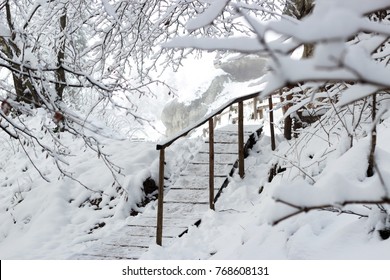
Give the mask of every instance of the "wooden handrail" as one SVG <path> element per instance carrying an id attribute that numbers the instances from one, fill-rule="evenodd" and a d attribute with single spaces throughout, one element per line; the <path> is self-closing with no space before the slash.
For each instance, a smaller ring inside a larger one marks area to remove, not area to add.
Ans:
<path id="1" fill-rule="evenodd" d="M 188 133 L 206 123 L 209 119 L 214 117 L 219 114 L 227 108 L 235 103 L 236 103 L 257 97 L 259 96 L 260 92 L 256 92 L 256 93 L 249 94 L 247 95 L 232 99 L 223 105 L 194 124 L 184 129 L 180 132 L 168 139 L 163 142 L 159 143 L 156 148 L 158 150 L 164 149 L 168 147 L 178 139 L 182 137 L 187 135 Z"/>
<path id="2" fill-rule="evenodd" d="M 221 113 L 227 108 L 236 103 L 238 103 L 238 149 L 238 168 L 240 177 L 244 178 L 244 140 L 243 117 L 243 101 L 254 98 L 259 96 L 259 92 L 254 93 L 232 99 L 194 124 L 186 128 L 177 134 L 156 146 L 157 150 L 160 150 L 159 184 L 158 191 L 157 227 L 156 240 L 157 245 L 162 245 L 163 221 L 163 206 L 164 182 L 165 148 L 169 147 L 173 143 L 180 138 L 186 135 L 193 130 L 208 122 L 209 124 L 209 199 L 210 209 L 214 210 L 214 142 L 214 123 L 213 118 L 217 115 Z M 269 100 L 270 104 L 269 108 L 272 109 L 272 99 L 270 96 Z M 273 116 L 271 119 L 271 130 L 273 130 Z M 273 138 L 272 143 L 272 149 L 274 149 L 275 142 Z"/>

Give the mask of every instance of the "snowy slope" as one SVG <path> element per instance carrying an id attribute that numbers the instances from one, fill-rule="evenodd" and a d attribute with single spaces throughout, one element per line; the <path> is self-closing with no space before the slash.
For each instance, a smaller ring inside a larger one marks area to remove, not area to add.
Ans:
<path id="1" fill-rule="evenodd" d="M 350 149 L 346 131 L 336 116 L 332 116 L 323 123 L 316 123 L 302 131 L 299 138 L 284 142 L 279 135 L 277 149 L 271 152 L 267 133 L 260 139 L 246 162 L 246 177 L 242 180 L 235 176 L 216 204 L 216 212 L 206 212 L 198 229 L 194 227 L 185 235 L 166 247 L 152 246 L 143 259 L 390 259 L 390 240 L 381 240 L 378 231 L 389 224 L 387 213 L 375 205 L 351 205 L 331 211 L 315 210 L 294 216 L 275 225 L 271 224 L 297 210 L 275 200 L 280 199 L 291 203 L 309 206 L 320 203 L 337 203 L 342 197 L 373 199 L 380 198 L 390 185 L 390 146 L 390 119 L 385 119 L 378 127 L 377 164 L 383 178 L 384 186 L 377 175 L 366 179 L 369 124 L 362 123 L 355 135 L 355 141 Z M 124 140 L 106 127 L 104 132 L 112 138 L 101 139 L 112 161 L 123 169 L 115 184 L 111 173 L 95 153 L 86 148 L 83 141 L 63 132 L 61 139 L 67 148 L 67 170 L 86 185 L 89 189 L 68 178 L 61 176 L 50 158 L 31 147 L 26 147 L 36 165 L 50 182 L 43 180 L 24 153 L 5 133 L 0 132 L 0 259 L 68 259 L 124 225 L 131 210 L 143 211 L 137 205 L 143 199 L 142 182 L 149 177 L 157 178 L 158 162 L 158 153 L 153 142 L 140 142 Z M 167 150 L 167 182 L 172 183 L 176 179 L 180 171 L 199 148 L 200 138 L 181 139 Z M 239 91 L 252 91 L 237 84 L 228 85 L 225 93 L 215 106 Z M 276 163 L 287 170 L 275 176 L 272 182 L 268 183 L 268 171 Z M 30 125 L 40 131 L 39 122 L 48 118 L 42 112 L 38 112 L 36 117 L 27 120 Z M 214 70 L 205 71 L 197 87 L 204 88 Z M 191 77 L 187 75 L 181 86 L 192 90 L 196 86 L 190 83 Z M 183 99 L 192 100 L 190 94 Z M 119 182 L 124 191 L 118 190 Z M 164 106 L 156 103 L 155 108 Z M 266 131 L 269 125 L 265 122 Z"/>
<path id="2" fill-rule="evenodd" d="M 107 236 L 124 225 L 131 212 L 142 211 L 145 198 L 143 182 L 149 178 L 158 181 L 158 153 L 155 142 L 128 140 L 96 121 L 95 125 L 101 126 L 106 137 L 91 134 L 101 142 L 102 151 L 108 155 L 107 159 L 121 169 L 121 173 L 113 175 L 111 171 L 100 156 L 86 146 L 83 140 L 65 132 L 56 135 L 60 140 L 67 155 L 60 157 L 67 163 L 60 166 L 77 181 L 62 175 L 52 158 L 31 145 L 23 146 L 30 155 L 30 159 L 16 141 L 11 139 L 4 133 L 0 131 L 0 205 L 0 259 L 67 259 L 93 245 L 95 241 Z M 199 147 L 200 139 L 195 138 L 189 141 L 180 141 L 167 152 L 168 160 L 166 170 L 167 184 L 173 180 Z M 50 117 L 43 110 L 38 110 L 35 116 L 25 118 L 25 123 L 33 131 L 37 131 L 37 136 L 48 145 L 53 145 L 53 140 L 40 129 L 42 124 L 50 121 Z"/>
<path id="3" fill-rule="evenodd" d="M 295 209 L 275 201 L 277 198 L 301 205 L 320 205 L 325 202 L 337 203 L 338 199 L 345 197 L 372 199 L 380 199 L 384 189 L 389 186 L 390 148 L 387 144 L 390 140 L 389 118 L 381 124 L 378 133 L 377 164 L 386 185 L 381 185 L 378 174 L 371 178 L 366 178 L 368 145 L 368 136 L 362 136 L 351 148 L 347 147 L 342 125 L 333 119 L 334 123 L 329 122 L 323 130 L 318 123 L 302 132 L 299 138 L 289 141 L 281 141 L 276 151 L 271 151 L 268 137 L 263 137 L 254 149 L 248 159 L 246 177 L 242 180 L 235 176 L 216 205 L 216 212 L 210 211 L 204 215 L 200 228 L 194 227 L 184 236 L 168 247 L 153 246 L 150 251 L 143 256 L 144 259 L 366 259 L 390 259 L 390 240 L 383 240 L 380 236 L 378 230 L 383 229 L 388 220 L 387 214 L 375 205 L 352 205 L 336 209 L 332 211 L 316 210 L 296 215 L 273 226 L 278 219 L 295 212 Z M 267 182 L 269 168 L 277 162 L 287 169 L 275 177 L 271 183 Z"/>
<path id="4" fill-rule="evenodd" d="M 101 158 L 99 159 L 96 153 L 87 148 L 82 139 L 75 138 L 70 134 L 66 132 L 57 135 L 61 138 L 62 147 L 68 155 L 62 158 L 68 163 L 61 166 L 77 180 L 83 183 L 85 187 L 67 177 L 62 176 L 54 164 L 53 159 L 32 146 L 24 146 L 31 158 L 32 162 L 16 142 L 9 139 L 5 133 L 0 133 L 0 183 L 0 258 L 4 259 L 14 258 L 19 259 L 66 258 L 86 242 L 93 240 L 104 234 L 104 228 L 115 227 L 116 222 L 127 217 L 131 209 L 136 209 L 137 205 L 143 198 L 141 188 L 144 180 L 149 177 L 155 178 L 157 167 L 155 143 L 138 143 L 127 140 L 115 139 L 115 133 L 112 139 L 100 138 L 101 142 L 104 146 L 103 151 L 111 155 L 109 159 L 122 168 L 122 175 L 118 175 L 116 182 Z M 36 116 L 27 119 L 26 123 L 33 129 L 39 130 L 41 121 L 46 119 L 45 113 L 38 111 Z M 42 132 L 36 134 L 44 141 L 50 142 L 50 138 Z M 35 165 L 49 182 L 43 179 L 34 167 Z"/>

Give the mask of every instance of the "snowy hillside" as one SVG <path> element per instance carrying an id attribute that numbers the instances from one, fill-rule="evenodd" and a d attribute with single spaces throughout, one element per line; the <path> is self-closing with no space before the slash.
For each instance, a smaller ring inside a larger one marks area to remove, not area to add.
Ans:
<path id="1" fill-rule="evenodd" d="M 166 259 L 213 260 L 242 259 L 390 259 L 390 106 L 389 99 L 390 23 L 389 0 L 343 0 L 289 1 L 224 1 L 215 1 L 165 1 L 101 1 L 104 13 L 96 2 L 42 1 L 27 8 L 7 0 L 0 9 L 9 9 L 1 16 L 0 126 L 0 259 L 77 259 L 87 250 L 120 233 L 133 217 L 147 209 L 155 211 L 159 163 L 159 153 L 156 144 L 196 122 L 231 98 L 260 91 L 259 98 L 275 102 L 276 149 L 271 149 L 270 117 L 265 110 L 262 120 L 252 120 L 254 102 L 245 108 L 244 123 L 263 125 L 263 132 L 246 159 L 244 179 L 235 174 L 227 175 L 230 183 L 223 191 L 213 210 L 205 211 L 201 221 L 180 238 L 175 235 L 169 245 L 146 244 L 141 260 Z M 181 138 L 165 150 L 165 186 L 172 186 L 205 141 L 208 133 L 207 127 L 201 127 L 186 137 Z M 221 127 L 236 121 L 238 109 L 229 106 L 224 115 L 214 121 Z M 208 51 L 201 58 L 197 57 L 195 49 Z"/>
<path id="2" fill-rule="evenodd" d="M 322 205 L 337 205 L 344 198 L 356 200 L 380 200 L 390 184 L 389 163 L 390 119 L 384 114 L 378 129 L 377 163 L 380 173 L 370 178 L 366 177 L 370 122 L 370 114 L 361 116 L 361 121 L 355 130 L 352 146 L 345 125 L 352 125 L 354 117 L 349 113 L 344 114 L 342 122 L 335 111 L 330 110 L 324 118 L 301 131 L 298 137 L 286 142 L 281 134 L 282 129 L 276 120 L 277 149 L 272 152 L 270 146 L 268 114 L 262 122 L 245 119 L 246 124 L 264 123 L 264 132 L 246 160 L 246 176 L 242 181 L 237 174 L 230 178 L 230 183 L 217 203 L 215 212 L 206 212 L 199 227 L 192 226 L 188 233 L 168 247 L 151 244 L 150 249 L 142 258 L 147 259 L 390 259 L 390 242 L 380 237 L 380 231 L 389 228 L 386 208 L 370 203 L 363 203 L 337 207 L 323 207 L 306 213 L 286 204 L 308 207 Z M 120 175 L 113 175 L 108 167 L 97 154 L 86 146 L 84 141 L 66 132 L 55 134 L 63 142 L 66 162 L 63 166 L 66 171 L 85 186 L 61 174 L 52 158 L 28 145 L 24 146 L 31 158 L 27 157 L 23 149 L 1 131 L 0 168 L 1 185 L 0 200 L 0 259 L 70 259 L 123 227 L 131 213 L 142 212 L 145 199 L 143 182 L 149 178 L 157 180 L 158 164 L 158 152 L 155 148 L 156 142 L 128 140 L 117 131 L 107 128 L 103 122 L 96 122 L 107 137 L 97 136 L 110 161 L 121 169 Z M 167 150 L 167 165 L 166 176 L 169 184 L 176 180 L 181 171 L 203 143 L 201 130 L 190 138 L 181 139 Z M 54 140 L 41 130 L 42 122 L 50 126 L 51 119 L 44 111 L 38 110 L 35 116 L 27 118 L 25 123 L 44 141 L 49 144 Z M 237 95 L 237 90 L 248 92 L 253 90 L 247 83 L 231 83 L 226 85 L 214 107 L 225 102 L 226 98 Z M 205 75 L 198 78 L 199 91 L 206 90 L 210 82 Z M 275 164 L 283 170 L 269 182 L 269 171 Z M 179 89 L 195 85 L 179 77 L 175 82 Z M 211 77 L 221 74 L 211 66 L 209 71 Z M 302 212 L 274 225 L 279 219 L 283 219 L 297 212 Z M 160 100 L 161 105 L 153 104 L 162 110 L 165 100 Z M 223 118 L 220 127 L 227 123 L 229 119 Z M 281 119 L 281 110 L 277 110 L 277 120 Z M 203 67 L 210 66 L 205 60 Z M 190 95 L 184 102 L 191 100 Z"/>
<path id="3" fill-rule="evenodd" d="M 21 146 L 19 141 L 12 139 L 4 131 L 0 131 L 0 180 L 1 184 L 0 201 L 0 259 L 68 259 L 124 226 L 129 216 L 141 211 L 143 206 L 157 193 L 152 183 L 149 195 L 145 194 L 144 182 L 150 179 L 157 181 L 158 175 L 158 153 L 155 140 L 163 138 L 164 126 L 159 119 L 162 110 L 167 102 L 172 99 L 162 94 L 156 98 L 142 98 L 137 101 L 139 107 L 143 107 L 142 116 L 151 120 L 150 125 L 141 126 L 136 120 L 107 109 L 103 115 L 93 114 L 90 118 L 93 131 L 85 129 L 85 134 L 98 144 L 99 153 L 93 150 L 84 139 L 69 132 L 58 132 L 50 114 L 40 109 L 36 110 L 33 115 L 10 116 L 15 123 L 25 125 L 37 138 L 44 147 L 51 147 L 57 153 L 53 157 L 39 147 L 38 142 L 28 141 Z M 188 94 L 180 96 L 184 103 L 193 98 L 189 92 L 201 92 L 208 88 L 212 79 L 223 71 L 215 69 L 212 63 L 212 55 L 205 55 L 201 61 L 189 60 L 189 67 L 185 67 L 180 75 L 167 74 L 170 84 L 179 91 Z M 191 139 L 181 139 L 167 151 L 167 161 L 166 176 L 169 182 L 173 182 L 204 140 L 196 136 L 203 134 L 200 129 Z M 231 82 L 224 91 L 214 93 L 221 98 L 212 106 L 217 106 L 236 93 L 230 89 L 238 86 Z M 189 80 L 183 78 L 193 70 L 194 64 L 201 69 L 208 69 L 203 74 Z"/>
<path id="4" fill-rule="evenodd" d="M 388 227 L 385 209 L 373 204 L 360 204 L 343 207 L 312 210 L 308 213 L 301 213 L 274 225 L 276 221 L 294 213 L 297 209 L 275 201 L 279 199 L 288 203 L 307 206 L 337 203 L 340 195 L 354 199 L 379 200 L 389 185 L 389 161 L 390 119 L 384 119 L 378 127 L 377 161 L 381 176 L 365 177 L 369 139 L 364 132 L 370 124 L 363 124 L 356 134 L 360 135 L 350 149 L 344 126 L 335 115 L 324 123 L 318 122 L 303 130 L 298 138 L 286 142 L 280 134 L 276 151 L 271 151 L 268 134 L 262 135 L 246 162 L 246 176 L 242 181 L 236 174 L 217 203 L 215 212 L 206 212 L 199 227 L 190 228 L 189 233 L 178 239 L 169 247 L 160 247 L 152 244 L 149 251 L 142 258 L 149 259 L 390 259 L 390 242 L 381 238 L 379 230 Z M 143 181 L 149 177 L 157 178 L 157 153 L 154 143 L 107 139 L 103 142 L 113 161 L 124 170 L 117 179 L 124 189 L 120 190 L 107 168 L 94 153 L 85 148 L 82 141 L 64 133 L 61 138 L 69 147 L 69 153 L 75 156 L 68 157 L 70 169 L 78 180 L 88 183 L 89 190 L 69 178 L 64 178 L 44 154 L 33 153 L 33 160 L 49 182 L 44 181 L 21 150 L 14 147 L 11 141 L 2 136 L 1 165 L 1 225 L 0 257 L 4 259 L 67 259 L 123 226 L 132 209 L 142 211 L 137 205 L 144 198 L 141 191 Z M 180 170 L 196 151 L 202 139 L 197 138 L 190 140 L 181 139 L 168 154 L 169 176 L 173 181 Z M 276 163 L 287 170 L 280 173 L 269 183 L 269 170 Z"/>
<path id="5" fill-rule="evenodd" d="M 102 139 L 104 146 L 104 151 L 112 155 L 111 160 L 122 169 L 122 175 L 118 175 L 115 180 L 108 168 L 98 156 L 85 145 L 83 140 L 75 138 L 68 133 L 60 133 L 61 138 L 67 153 L 65 171 L 80 182 L 67 177 L 60 173 L 52 159 L 45 154 L 34 150 L 34 147 L 26 147 L 32 161 L 26 155 L 23 150 L 3 134 L 1 136 L 0 158 L 2 159 L 0 180 L 1 184 L 0 199 L 1 203 L 0 218 L 0 259 L 47 259 L 68 258 L 74 250 L 85 242 L 98 238 L 100 227 L 115 227 L 115 222 L 128 216 L 132 208 L 136 209 L 136 204 L 141 202 L 142 198 L 140 194 L 143 181 L 149 177 L 155 178 L 156 167 L 154 163 L 157 154 L 153 143 L 139 143 L 126 140 Z M 38 172 L 35 167 L 41 172 L 42 177 Z"/>
<path id="6" fill-rule="evenodd" d="M 381 237 L 380 231 L 389 226 L 385 209 L 375 204 L 360 204 L 343 207 L 326 207 L 297 215 L 273 225 L 278 220 L 296 212 L 296 209 L 274 200 L 279 199 L 298 205 L 322 205 L 332 202 L 337 204 L 340 195 L 354 199 L 379 200 L 390 184 L 388 171 L 390 167 L 389 153 L 390 129 L 390 120 L 386 119 L 380 126 L 378 134 L 378 165 L 385 185 L 381 185 L 379 175 L 366 179 L 368 137 L 362 137 L 347 151 L 342 125 L 335 118 L 333 123 L 328 123 L 323 127 L 318 123 L 304 130 L 298 138 L 290 141 L 281 141 L 276 151 L 272 152 L 270 148 L 269 137 L 263 135 L 247 160 L 248 165 L 245 178 L 233 177 L 229 186 L 216 204 L 216 212 L 210 211 L 204 215 L 200 226 L 191 228 L 188 234 L 179 239 L 172 245 L 166 248 L 154 246 L 144 255 L 145 259 L 303 259 L 390 259 L 390 241 Z M 268 171 L 276 161 L 286 170 L 275 177 L 272 182 L 268 184 Z"/>

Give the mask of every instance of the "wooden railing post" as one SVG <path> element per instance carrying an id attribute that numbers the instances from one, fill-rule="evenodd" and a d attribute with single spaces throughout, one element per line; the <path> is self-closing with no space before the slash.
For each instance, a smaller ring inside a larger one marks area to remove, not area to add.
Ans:
<path id="1" fill-rule="evenodd" d="M 258 98 L 256 97 L 254 98 L 253 99 L 253 119 L 256 120 L 258 119 L 258 115 L 257 104 Z"/>
<path id="2" fill-rule="evenodd" d="M 210 118 L 209 121 L 209 201 L 210 209 L 215 210 L 214 201 L 214 129 L 213 118 Z"/>
<path id="3" fill-rule="evenodd" d="M 239 136 L 238 143 L 239 147 L 238 151 L 239 155 L 239 174 L 241 178 L 243 178 L 245 174 L 244 167 L 244 135 L 243 118 L 244 120 L 243 111 L 243 101 L 240 101 L 238 104 L 238 138 Z"/>
<path id="4" fill-rule="evenodd" d="M 160 150 L 160 154 L 159 173 L 159 179 L 158 194 L 158 198 L 157 219 L 157 225 L 156 240 L 156 244 L 161 246 L 162 244 L 163 223 L 163 211 L 164 191 L 164 172 L 165 154 L 165 150 L 164 148 Z"/>
<path id="5" fill-rule="evenodd" d="M 273 151 L 275 150 L 276 146 L 275 141 L 274 124 L 273 107 L 272 94 L 269 98 L 269 114 L 270 124 L 271 142 L 271 147 Z"/>

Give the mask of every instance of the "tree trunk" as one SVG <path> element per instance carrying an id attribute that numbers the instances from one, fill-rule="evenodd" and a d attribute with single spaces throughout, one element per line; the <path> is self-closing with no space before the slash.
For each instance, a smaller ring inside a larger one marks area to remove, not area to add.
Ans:
<path id="1" fill-rule="evenodd" d="M 374 175 L 375 165 L 375 153 L 377 140 L 376 119 L 377 113 L 376 115 L 377 106 L 376 101 L 377 103 L 377 93 L 376 93 L 372 95 L 372 119 L 373 127 L 371 133 L 370 153 L 369 155 L 368 162 L 367 177 L 371 177 Z M 376 16 L 378 21 L 382 21 L 388 17 L 389 15 L 389 11 L 387 10 L 382 10 L 370 16 Z"/>
<path id="2" fill-rule="evenodd" d="M 64 13 L 63 14 L 60 18 L 60 28 L 61 34 L 58 53 L 57 56 L 57 61 L 58 69 L 56 73 L 58 83 L 57 83 L 55 87 L 56 89 L 56 93 L 59 100 L 62 100 L 63 94 L 66 84 L 66 80 L 65 71 L 62 65 L 64 61 L 65 57 L 65 42 L 66 40 L 65 31 L 67 23 L 66 9 L 64 9 Z"/>
<path id="3" fill-rule="evenodd" d="M 314 6 L 314 0 L 292 0 L 287 2 L 283 13 L 290 16 L 300 20 L 301 19 L 311 13 Z M 284 124 L 284 136 L 286 140 L 291 140 L 292 136 L 293 124 L 293 120 L 290 115 L 285 117 Z M 302 58 L 307 58 L 312 56 L 314 49 L 314 45 L 310 44 L 305 44 L 304 47 Z M 293 104 L 287 104 L 283 107 L 286 112 Z M 286 100 L 288 101 L 293 99 L 293 94 L 289 94 L 291 95 L 286 96 Z"/>
<path id="4" fill-rule="evenodd" d="M 5 4 L 7 22 L 9 30 L 11 35 L 9 39 L 3 38 L 5 37 L 0 37 L 0 42 L 1 50 L 7 57 L 10 61 L 10 70 L 12 73 L 13 82 L 16 95 L 16 100 L 19 102 L 24 102 L 30 104 L 40 105 L 40 100 L 39 95 L 30 80 L 30 78 L 25 69 L 18 63 L 14 62 L 15 57 L 20 57 L 22 53 L 21 49 L 18 46 L 15 42 L 16 37 L 16 33 L 14 29 L 13 21 L 11 12 L 10 7 L 8 1 Z"/>
<path id="5" fill-rule="evenodd" d="M 287 1 L 285 8 L 283 12 L 285 14 L 300 20 L 311 12 L 314 6 L 314 0 L 289 0 L 291 1 Z"/>
<path id="6" fill-rule="evenodd" d="M 376 95 L 378 94 L 374 93 L 372 97 L 372 117 L 373 127 L 371 133 L 371 139 L 370 152 L 368 162 L 367 177 L 371 177 L 374 175 L 375 161 L 375 153 L 377 138 L 376 123 Z"/>
<path id="7" fill-rule="evenodd" d="M 284 138 L 287 140 L 291 140 L 292 136 L 292 119 L 290 115 L 289 115 L 285 117 L 284 122 Z M 281 102 L 284 103 L 285 101 L 285 105 L 282 108 L 283 114 L 285 114 L 291 106 L 290 102 L 289 104 L 288 102 L 294 97 L 292 96 L 294 95 L 290 94 L 286 96 L 286 98 L 281 97 Z M 292 87 L 288 87 L 289 91 Z"/>

